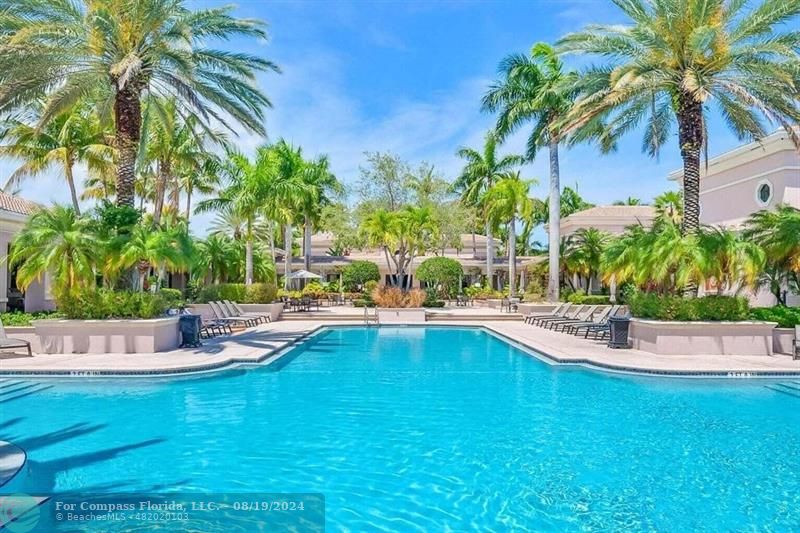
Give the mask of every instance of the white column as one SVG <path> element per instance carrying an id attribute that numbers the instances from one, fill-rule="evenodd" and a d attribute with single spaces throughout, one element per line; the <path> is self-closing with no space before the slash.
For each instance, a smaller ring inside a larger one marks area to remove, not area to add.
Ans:
<path id="1" fill-rule="evenodd" d="M 616 298 L 616 293 L 617 287 L 615 275 L 612 275 L 610 279 L 610 286 L 609 290 L 610 296 L 610 302 L 612 303 L 616 303 L 617 299 Z"/>

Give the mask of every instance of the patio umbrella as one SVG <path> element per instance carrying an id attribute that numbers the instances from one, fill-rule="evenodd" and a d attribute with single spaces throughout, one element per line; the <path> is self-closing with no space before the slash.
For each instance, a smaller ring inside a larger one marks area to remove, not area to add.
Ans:
<path id="1" fill-rule="evenodd" d="M 301 269 L 301 270 L 296 271 L 289 274 L 288 279 L 291 281 L 300 280 L 321 279 L 321 276 L 306 270 Z"/>

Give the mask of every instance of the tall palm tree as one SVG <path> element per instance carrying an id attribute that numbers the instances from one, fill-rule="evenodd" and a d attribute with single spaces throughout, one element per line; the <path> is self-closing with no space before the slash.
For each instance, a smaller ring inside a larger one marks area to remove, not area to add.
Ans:
<path id="1" fill-rule="evenodd" d="M 559 52 L 592 54 L 606 58 L 608 64 L 590 68 L 583 74 L 581 83 L 584 94 L 570 114 L 573 128 L 603 115 L 608 121 L 600 143 L 606 150 L 614 147 L 616 139 L 646 118 L 643 149 L 654 157 L 669 139 L 672 128 L 677 121 L 678 143 L 683 161 L 684 212 L 682 230 L 684 234 L 696 232 L 700 226 L 699 201 L 700 158 L 707 143 L 708 108 L 713 102 L 727 124 L 741 140 L 759 139 L 767 134 L 764 118 L 783 126 L 799 147 L 800 139 L 791 126 L 800 122 L 800 108 L 798 104 L 798 53 L 800 34 L 790 25 L 780 26 L 800 13 L 800 0 L 762 0 L 751 9 L 745 9 L 746 2 L 737 0 L 613 0 L 629 19 L 628 25 L 592 26 L 585 31 L 567 35 L 556 44 Z"/>
<path id="2" fill-rule="evenodd" d="M 546 146 L 549 150 L 550 166 L 548 231 L 549 251 L 549 270 L 548 299 L 556 302 L 559 298 L 559 286 L 560 198 L 559 146 L 566 137 L 566 133 L 563 129 L 563 120 L 571 108 L 576 94 L 574 86 L 578 74 L 566 70 L 551 46 L 545 43 L 537 43 L 532 48 L 529 55 L 515 54 L 506 57 L 500 64 L 499 71 L 502 79 L 494 83 L 483 99 L 483 105 L 486 110 L 499 112 L 497 131 L 503 138 L 523 125 L 532 122 L 534 126 L 527 143 L 527 157 L 531 160 L 540 149 Z"/>
<path id="3" fill-rule="evenodd" d="M 231 119 L 249 130 L 263 134 L 263 109 L 271 104 L 253 83 L 257 71 L 276 70 L 275 65 L 259 56 L 239 51 L 231 52 L 206 47 L 214 39 L 226 40 L 237 37 L 264 39 L 266 35 L 262 22 L 232 17 L 230 7 L 191 10 L 180 0 L 86 0 L 45 2 L 38 0 L 4 0 L 0 23 L 0 114 L 24 106 L 44 95 L 44 104 L 39 123 L 46 124 L 86 94 L 101 99 L 105 108 L 113 111 L 115 127 L 114 147 L 118 150 L 116 200 L 118 205 L 134 206 L 135 161 L 139 150 L 142 118 L 142 95 L 174 96 L 183 110 L 193 112 L 204 120 L 222 124 L 233 131 L 228 123 Z"/>
<path id="4" fill-rule="evenodd" d="M 507 242 L 508 255 L 509 289 L 511 297 L 516 294 L 516 244 L 517 239 L 516 230 L 516 222 L 517 218 L 529 219 L 532 215 L 533 207 L 533 201 L 529 196 L 529 189 L 534 182 L 530 180 L 524 180 L 520 178 L 519 170 L 508 174 L 492 186 L 486 193 L 487 210 L 491 221 L 496 224 L 501 223 L 506 224 L 508 229 Z"/>
<path id="5" fill-rule="evenodd" d="M 500 157 L 497 151 L 499 141 L 496 133 L 491 131 L 486 134 L 484 145 L 481 151 L 465 147 L 459 148 L 457 155 L 467 162 L 461 174 L 453 184 L 453 189 L 460 193 L 461 201 L 467 206 L 479 208 L 483 213 L 487 241 L 486 248 L 486 266 L 488 285 L 493 286 L 494 258 L 494 243 L 491 224 L 488 218 L 484 201 L 485 194 L 495 182 L 504 177 L 505 173 L 522 164 L 525 160 L 522 156 L 511 154 Z"/>
<path id="6" fill-rule="evenodd" d="M 304 223 L 303 245 L 304 269 L 309 270 L 311 253 L 311 237 L 315 226 L 319 224 L 321 212 L 324 207 L 331 205 L 335 198 L 341 196 L 344 191 L 344 187 L 337 179 L 331 170 L 327 156 L 321 156 L 307 163 L 302 175 L 302 179 L 309 189 L 309 193 L 302 200 Z"/>
<path id="7" fill-rule="evenodd" d="M 222 163 L 220 157 L 212 153 L 201 151 L 196 156 L 194 160 L 194 165 L 187 166 L 180 170 L 178 174 L 178 187 L 186 193 L 186 199 L 184 215 L 187 221 L 190 219 L 192 210 L 192 199 L 194 194 L 197 193 L 205 195 L 210 194 L 215 190 L 215 186 L 219 184 L 219 175 Z"/>
<path id="8" fill-rule="evenodd" d="M 11 174 L 3 187 L 6 191 L 15 187 L 25 178 L 38 175 L 56 166 L 62 169 L 69 189 L 73 208 L 78 216 L 80 215 L 79 199 L 74 179 L 74 168 L 76 164 L 86 163 L 92 171 L 106 172 L 113 168 L 113 150 L 105 144 L 105 129 L 97 115 L 83 106 L 79 106 L 69 112 L 60 114 L 42 129 L 19 120 L 9 120 L 0 131 L 0 157 L 8 157 L 23 160 L 23 164 Z"/>

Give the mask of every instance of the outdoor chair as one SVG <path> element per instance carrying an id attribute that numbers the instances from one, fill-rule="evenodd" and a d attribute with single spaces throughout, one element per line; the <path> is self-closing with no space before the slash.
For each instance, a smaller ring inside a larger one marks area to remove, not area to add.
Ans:
<path id="1" fill-rule="evenodd" d="M 456 296 L 456 306 L 459 307 L 459 306 L 466 307 L 468 304 L 468 298 L 465 296 L 460 294 Z"/>
<path id="2" fill-rule="evenodd" d="M 25 348 L 29 357 L 32 356 L 31 344 L 28 341 L 20 339 L 10 338 L 7 337 L 1 320 L 0 322 L 0 350 L 3 350 L 17 348 Z"/>
<path id="3" fill-rule="evenodd" d="M 620 305 L 615 305 L 613 306 L 607 306 L 596 316 L 594 316 L 592 320 L 583 322 L 569 324 L 564 329 L 567 333 L 577 335 L 582 331 L 585 331 L 584 338 L 587 338 L 590 331 L 594 328 L 601 326 L 605 326 L 608 322 L 608 318 L 615 315 L 621 307 Z"/>
<path id="4" fill-rule="evenodd" d="M 206 317 L 201 314 L 200 317 L 200 337 L 206 339 L 225 334 L 233 334 L 229 324 L 213 319 Z M 189 315 L 193 314 L 188 309 L 184 309 L 181 314 Z"/>
<path id="5" fill-rule="evenodd" d="M 531 312 L 527 315 L 524 318 L 525 323 L 532 323 L 533 320 L 537 318 L 543 318 L 555 316 L 566 307 L 568 307 L 572 304 L 566 303 L 559 303 L 550 313 L 535 313 Z"/>
<path id="6" fill-rule="evenodd" d="M 219 302 L 208 302 L 217 320 L 232 324 L 244 325 L 246 327 L 255 325 L 255 321 L 251 318 L 230 316 Z"/>
<path id="7" fill-rule="evenodd" d="M 566 325 L 573 323 L 589 321 L 596 310 L 600 306 L 592 305 L 582 310 L 573 317 L 550 321 L 547 325 L 548 329 L 558 331 Z"/>
<path id="8" fill-rule="evenodd" d="M 558 315 L 539 318 L 534 320 L 533 324 L 544 327 L 551 321 L 556 320 L 562 320 L 566 318 L 574 318 L 586 307 L 582 305 L 575 305 L 564 309 Z"/>
<path id="9" fill-rule="evenodd" d="M 258 312 L 250 312 L 244 311 L 238 303 L 226 300 L 222 301 L 228 308 L 232 315 L 247 318 L 251 317 L 262 323 L 272 322 L 270 313 Z"/>

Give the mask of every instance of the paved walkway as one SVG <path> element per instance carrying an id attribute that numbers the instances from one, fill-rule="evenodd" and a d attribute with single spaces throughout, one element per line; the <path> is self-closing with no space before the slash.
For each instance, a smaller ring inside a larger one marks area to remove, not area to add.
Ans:
<path id="1" fill-rule="evenodd" d="M 202 347 L 194 349 L 180 349 L 169 352 L 145 354 L 75 354 L 55 355 L 37 354 L 32 357 L 15 354 L 0 354 L 0 374 L 168 374 L 217 369 L 238 363 L 266 363 L 284 348 L 311 334 L 323 325 L 355 324 L 351 321 L 288 320 L 262 326 L 231 336 L 208 340 Z M 658 355 L 636 350 L 615 350 L 607 348 L 603 342 L 588 340 L 531 326 L 521 321 L 470 321 L 460 320 L 456 322 L 438 321 L 431 325 L 481 326 L 544 355 L 552 362 L 583 364 L 609 370 L 678 375 L 697 375 L 710 372 L 714 375 L 742 374 L 779 375 L 800 374 L 800 362 L 783 355 L 759 356 Z"/>

